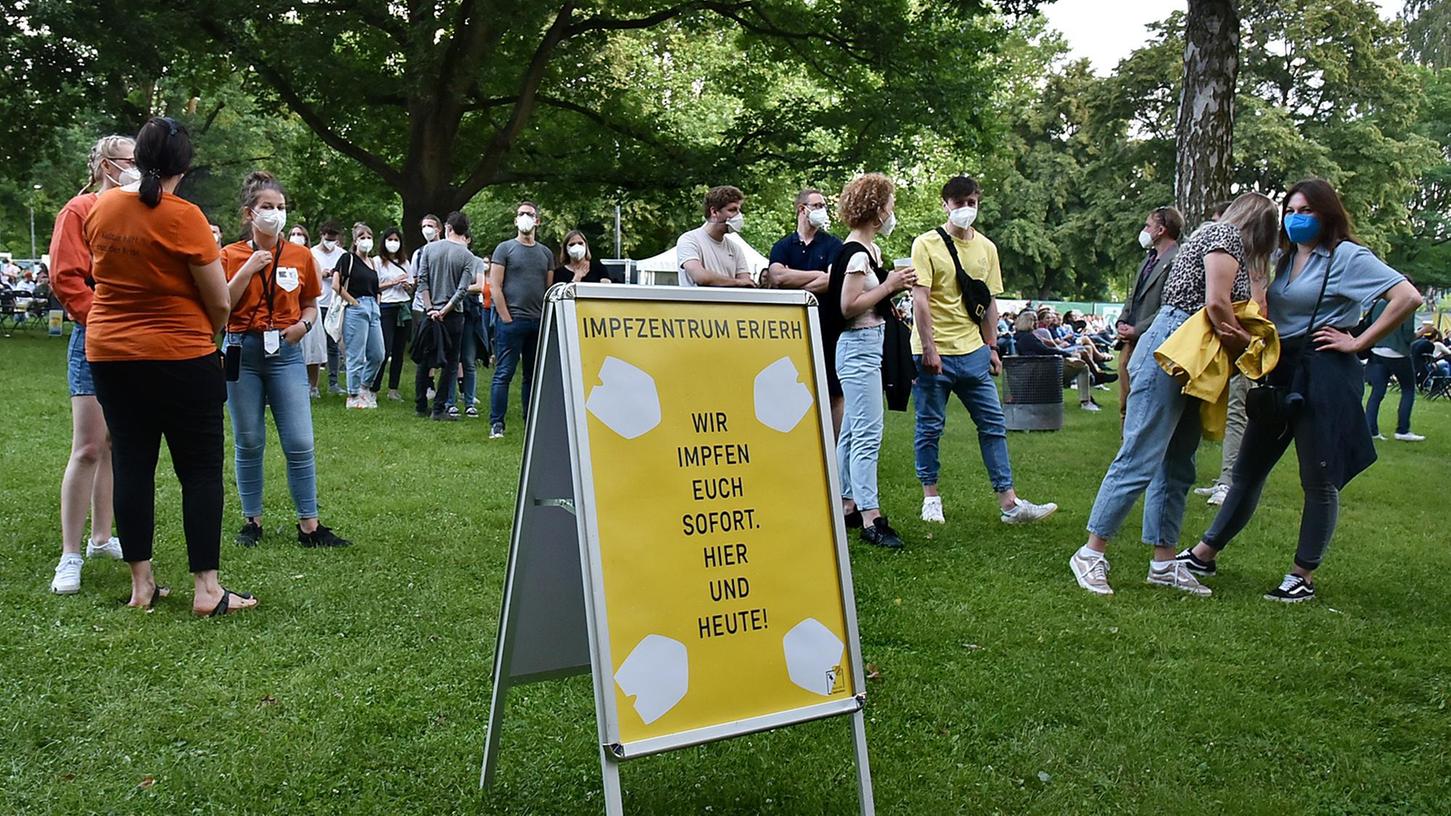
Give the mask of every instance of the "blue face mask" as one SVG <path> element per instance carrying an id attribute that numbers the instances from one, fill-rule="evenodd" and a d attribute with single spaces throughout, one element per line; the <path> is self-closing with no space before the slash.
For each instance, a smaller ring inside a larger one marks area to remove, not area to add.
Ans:
<path id="1" fill-rule="evenodd" d="M 1312 214 L 1298 213 L 1287 213 L 1284 218 L 1284 226 L 1290 240 L 1298 244 L 1313 244 L 1319 235 L 1322 228 L 1318 217 Z"/>

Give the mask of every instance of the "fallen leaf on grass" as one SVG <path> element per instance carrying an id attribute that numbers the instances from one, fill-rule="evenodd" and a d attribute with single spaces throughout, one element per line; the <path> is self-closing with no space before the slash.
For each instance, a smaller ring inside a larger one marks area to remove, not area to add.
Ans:
<path id="1" fill-rule="evenodd" d="M 881 678 L 881 670 L 875 663 L 868 663 L 865 665 L 866 677 L 867 680 L 876 680 Z"/>
<path id="2" fill-rule="evenodd" d="M 1039 771 L 1037 775 L 1039 781 L 1045 784 L 1049 783 L 1051 780 L 1051 776 L 1045 771 Z"/>
<path id="3" fill-rule="evenodd" d="M 146 790 L 154 786 L 158 780 L 152 775 L 145 775 L 138 784 L 137 788 L 141 790 Z"/>
<path id="4" fill-rule="evenodd" d="M 277 705 L 277 699 L 271 695 L 267 694 L 262 696 L 259 700 L 259 705 L 264 706 Z"/>

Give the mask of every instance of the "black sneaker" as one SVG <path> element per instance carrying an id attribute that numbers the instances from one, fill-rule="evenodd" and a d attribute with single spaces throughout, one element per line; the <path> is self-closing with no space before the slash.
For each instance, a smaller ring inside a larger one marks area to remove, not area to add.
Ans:
<path id="1" fill-rule="evenodd" d="M 255 522 L 248 520 L 237 534 L 235 540 L 235 544 L 246 547 L 256 547 L 260 542 L 263 535 L 263 528 Z"/>
<path id="2" fill-rule="evenodd" d="M 1193 555 L 1192 549 L 1186 548 L 1175 556 L 1175 560 L 1185 563 L 1190 572 L 1199 576 L 1214 576 L 1217 572 L 1216 560 L 1204 561 Z"/>
<path id="3" fill-rule="evenodd" d="M 844 515 L 845 527 L 848 529 L 859 529 L 863 528 L 863 518 L 859 509 L 854 509 L 853 511 Z"/>
<path id="4" fill-rule="evenodd" d="M 333 548 L 350 546 L 352 542 L 335 535 L 330 528 L 319 524 L 315 531 L 308 533 L 302 531 L 299 524 L 298 529 L 298 543 L 305 548 Z"/>
<path id="5" fill-rule="evenodd" d="M 432 412 L 431 419 L 434 421 L 455 422 L 459 419 L 457 415 L 439 411 Z"/>
<path id="6" fill-rule="evenodd" d="M 897 532 L 891 528 L 885 516 L 880 516 L 873 521 L 872 527 L 862 529 L 861 537 L 863 541 L 873 545 L 895 550 L 903 548 L 904 544 Z"/>
<path id="7" fill-rule="evenodd" d="M 1301 576 L 1293 574 L 1287 574 L 1279 586 L 1262 597 L 1268 600 L 1289 603 L 1295 603 L 1312 600 L 1316 597 L 1313 584 Z"/>

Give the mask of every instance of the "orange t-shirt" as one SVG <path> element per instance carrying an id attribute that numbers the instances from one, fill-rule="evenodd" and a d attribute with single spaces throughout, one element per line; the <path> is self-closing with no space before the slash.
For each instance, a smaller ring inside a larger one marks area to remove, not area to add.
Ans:
<path id="1" fill-rule="evenodd" d="M 72 198 L 57 215 L 49 251 L 51 259 L 51 285 L 57 299 L 77 324 L 85 325 L 94 293 L 87 281 L 91 274 L 91 255 L 83 236 L 83 223 L 98 199 L 97 193 L 85 193 Z"/>
<path id="2" fill-rule="evenodd" d="M 274 264 L 270 263 L 255 273 L 233 308 L 226 327 L 227 332 L 238 333 L 271 329 L 286 329 L 300 321 L 303 304 L 318 298 L 322 291 L 314 257 L 308 248 L 282 239 L 280 257 L 275 257 L 276 281 L 272 279 Z M 222 265 L 228 281 L 232 280 L 254 251 L 251 240 L 234 242 L 222 249 Z M 265 295 L 264 279 L 272 287 L 272 313 Z"/>
<path id="3" fill-rule="evenodd" d="M 162 360 L 194 359 L 216 351 L 213 330 L 190 267 L 206 265 L 217 259 L 219 250 L 213 240 L 207 220 L 199 208 L 183 199 L 165 192 L 155 209 L 142 204 L 138 192 L 117 188 L 102 194 L 84 223 L 84 236 L 91 253 L 95 295 L 87 320 L 86 354 L 89 361 Z"/>

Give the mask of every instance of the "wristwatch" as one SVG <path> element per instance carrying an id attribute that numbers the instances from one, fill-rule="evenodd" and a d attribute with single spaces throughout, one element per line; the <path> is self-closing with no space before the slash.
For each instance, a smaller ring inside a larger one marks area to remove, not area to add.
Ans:
<path id="1" fill-rule="evenodd" d="M 302 319 L 300 322 L 305 326 L 306 331 L 310 331 L 313 326 L 312 322 L 306 319 Z"/>

